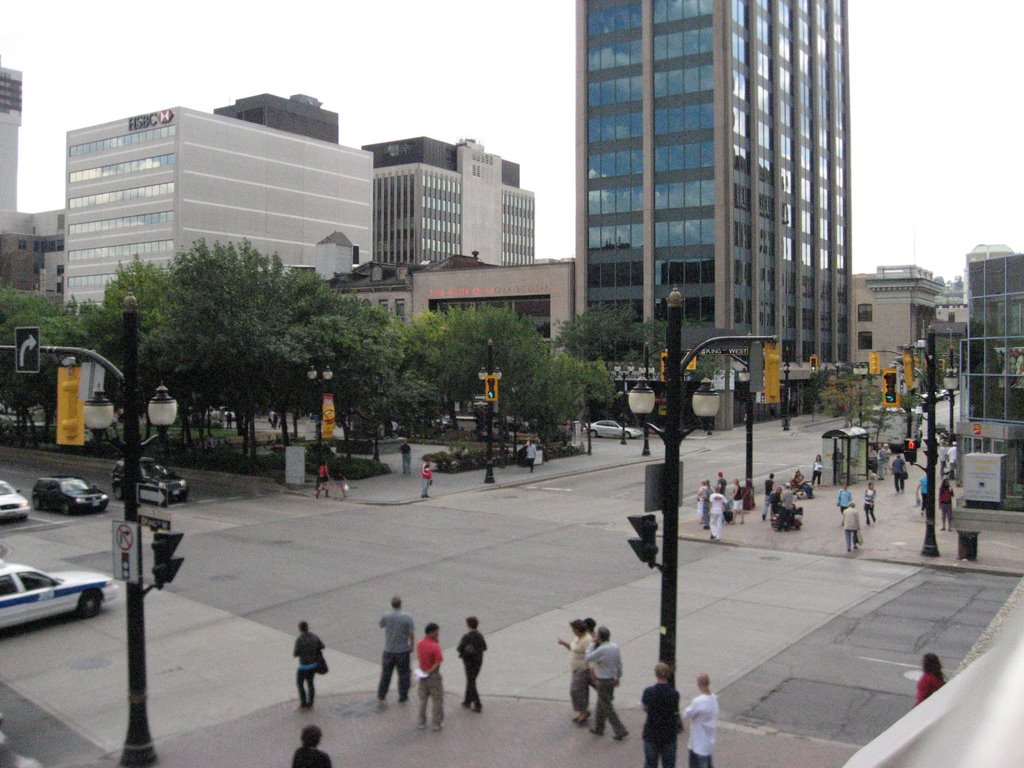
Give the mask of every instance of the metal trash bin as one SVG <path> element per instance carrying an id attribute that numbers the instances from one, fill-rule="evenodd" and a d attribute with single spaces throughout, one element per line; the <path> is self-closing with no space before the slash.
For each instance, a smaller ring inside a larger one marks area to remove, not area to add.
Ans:
<path id="1" fill-rule="evenodd" d="M 977 557 L 978 541 L 978 532 L 958 531 L 958 559 L 963 560 L 976 561 Z"/>

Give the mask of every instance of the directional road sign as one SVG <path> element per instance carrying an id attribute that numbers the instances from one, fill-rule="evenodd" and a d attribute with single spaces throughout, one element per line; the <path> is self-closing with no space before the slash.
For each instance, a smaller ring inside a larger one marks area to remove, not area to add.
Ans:
<path id="1" fill-rule="evenodd" d="M 40 327 L 15 327 L 15 372 L 20 373 L 38 373 L 40 369 Z"/>

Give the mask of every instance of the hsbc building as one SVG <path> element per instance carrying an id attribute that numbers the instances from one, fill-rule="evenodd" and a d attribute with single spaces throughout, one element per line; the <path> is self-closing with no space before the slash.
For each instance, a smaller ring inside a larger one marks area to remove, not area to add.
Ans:
<path id="1" fill-rule="evenodd" d="M 181 107 L 161 108 L 68 132 L 66 150 L 66 214 L 64 295 L 79 301 L 101 301 L 107 284 L 115 277 L 117 268 L 135 259 L 165 265 L 200 238 L 209 244 L 248 241 L 265 254 L 277 253 L 287 265 L 317 265 L 316 245 L 338 231 L 359 247 L 365 259 L 371 258 L 372 153 L 235 119 Z"/>

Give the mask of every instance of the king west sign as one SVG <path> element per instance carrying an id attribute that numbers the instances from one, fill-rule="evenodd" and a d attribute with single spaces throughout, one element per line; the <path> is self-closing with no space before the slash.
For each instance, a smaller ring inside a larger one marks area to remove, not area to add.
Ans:
<path id="1" fill-rule="evenodd" d="M 171 122 L 173 120 L 174 114 L 172 110 L 167 109 L 159 111 L 135 116 L 129 119 L 129 124 L 128 129 L 131 131 L 136 131 Z"/>

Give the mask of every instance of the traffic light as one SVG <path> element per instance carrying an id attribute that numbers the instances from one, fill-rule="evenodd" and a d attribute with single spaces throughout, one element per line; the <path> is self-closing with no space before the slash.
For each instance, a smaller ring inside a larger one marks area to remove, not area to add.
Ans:
<path id="1" fill-rule="evenodd" d="M 881 373 L 880 358 L 880 353 L 873 351 L 869 353 L 869 375 L 877 375 Z"/>
<path id="2" fill-rule="evenodd" d="M 912 350 L 905 350 L 902 356 L 904 377 L 906 390 L 909 391 L 915 388 L 914 377 L 914 356 Z"/>
<path id="3" fill-rule="evenodd" d="M 901 404 L 898 386 L 897 370 L 894 368 L 888 368 L 882 370 L 882 403 L 884 407 L 893 408 L 899 408 Z"/>
<path id="4" fill-rule="evenodd" d="M 81 376 L 81 370 L 80 366 L 67 367 L 61 366 L 57 372 L 58 391 L 57 396 L 57 419 L 56 442 L 60 445 L 69 445 L 80 446 L 84 445 L 85 430 L 84 417 L 84 404 L 79 398 L 79 391 Z"/>
<path id="5" fill-rule="evenodd" d="M 656 533 L 659 528 L 654 514 L 629 516 L 628 520 L 640 538 L 629 538 L 629 543 L 639 559 L 643 562 L 647 563 L 649 567 L 654 568 L 659 550 L 656 541 Z"/>
<path id="6" fill-rule="evenodd" d="M 164 585 L 173 581 L 184 560 L 180 557 L 172 557 L 184 534 L 180 532 L 173 533 L 160 531 L 154 534 L 152 545 L 154 556 L 154 564 L 152 570 L 156 587 L 161 590 Z"/>
<path id="7" fill-rule="evenodd" d="M 695 355 L 686 366 L 686 371 L 696 371 L 698 362 L 699 355 Z M 688 354 L 690 350 L 686 350 L 686 354 Z"/>
<path id="8" fill-rule="evenodd" d="M 781 403 L 780 365 L 781 359 L 778 342 L 765 342 L 763 347 L 764 395 L 764 403 Z"/>
<path id="9" fill-rule="evenodd" d="M 817 373 L 819 368 L 819 359 L 817 355 L 813 354 L 809 356 L 809 365 L 811 373 Z"/>
<path id="10" fill-rule="evenodd" d="M 911 438 L 904 439 L 903 453 L 905 461 L 911 464 L 916 464 L 917 459 L 918 440 Z"/>
<path id="11" fill-rule="evenodd" d="M 666 372 L 667 368 L 668 352 L 667 350 L 662 350 L 660 353 L 660 381 L 664 383 L 667 379 Z"/>
<path id="12" fill-rule="evenodd" d="M 489 374 L 485 376 L 485 390 L 484 392 L 485 400 L 489 402 L 496 402 L 499 398 L 499 381 L 497 376 Z"/>

